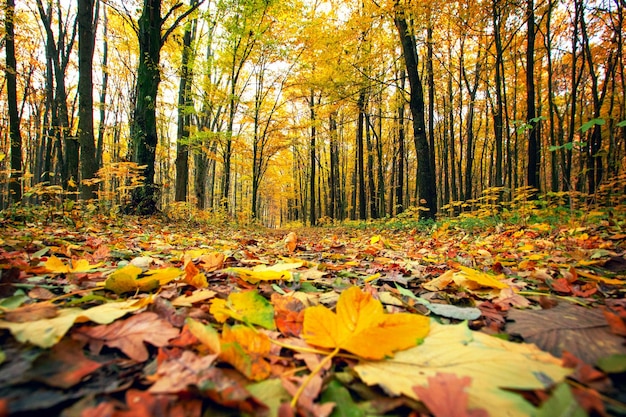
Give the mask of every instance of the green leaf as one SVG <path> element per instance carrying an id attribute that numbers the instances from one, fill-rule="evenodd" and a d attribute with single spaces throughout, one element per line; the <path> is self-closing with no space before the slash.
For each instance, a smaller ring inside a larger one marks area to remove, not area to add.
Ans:
<path id="1" fill-rule="evenodd" d="M 619 122 L 615 125 L 618 127 L 626 127 L 626 120 L 623 120 Z"/>
<path id="2" fill-rule="evenodd" d="M 321 394 L 321 403 L 327 403 L 331 402 L 335 403 L 335 407 L 330 417 L 364 417 L 365 415 L 364 411 L 358 407 L 358 406 L 353 400 L 347 388 L 346 388 L 338 381 L 333 379 L 329 384 L 326 390 Z"/>
<path id="3" fill-rule="evenodd" d="M 10 309 L 8 310 L 14 309 L 20 306 L 24 303 L 29 300 L 29 298 L 22 289 L 15 291 L 14 295 L 0 300 L 0 307 L 4 309 Z"/>
<path id="4" fill-rule="evenodd" d="M 569 387 L 566 383 L 562 383 L 557 386 L 552 395 L 539 409 L 535 417 L 587 417 L 586 413 L 576 401 Z"/>
<path id="5" fill-rule="evenodd" d="M 580 130 L 584 133 L 586 132 L 593 127 L 597 125 L 603 125 L 605 124 L 605 120 L 601 118 L 594 118 L 583 124 L 580 128 Z"/>
<path id="6" fill-rule="evenodd" d="M 597 361 L 597 366 L 603 371 L 607 373 L 621 373 L 626 372 L 626 354 L 614 354 L 609 356 L 601 358 Z"/>

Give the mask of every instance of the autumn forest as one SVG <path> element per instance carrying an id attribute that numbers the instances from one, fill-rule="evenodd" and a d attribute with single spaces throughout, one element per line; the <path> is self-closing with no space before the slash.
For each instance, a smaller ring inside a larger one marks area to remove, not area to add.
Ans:
<path id="1" fill-rule="evenodd" d="M 622 1 L 525 1 L 490 0 L 481 2 L 204 0 L 95 1 L 7 0 L 4 8 L 3 45 L 6 61 L 1 99 L 2 207 L 13 201 L 39 201 L 46 198 L 97 199 L 101 205 L 147 214 L 155 211 L 200 209 L 220 216 L 259 221 L 272 227 L 295 222 L 314 225 L 321 221 L 380 218 L 410 210 L 430 218 L 439 213 L 455 214 L 482 198 L 505 205 L 521 195 L 536 195 L 570 204 L 590 198 L 609 204 L 611 196 L 623 194 L 626 151 L 626 81 L 624 71 L 624 5 Z"/>

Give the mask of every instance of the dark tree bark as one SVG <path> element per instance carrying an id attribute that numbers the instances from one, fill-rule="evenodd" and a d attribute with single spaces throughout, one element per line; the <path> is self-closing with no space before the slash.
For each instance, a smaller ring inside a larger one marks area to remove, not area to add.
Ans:
<path id="1" fill-rule="evenodd" d="M 570 110 L 568 128 L 568 142 L 573 144 L 576 131 L 576 124 L 578 92 L 583 72 L 581 68 L 580 72 L 577 67 L 578 56 L 577 51 L 579 28 L 579 24 L 582 14 L 583 0 L 574 0 L 574 20 L 572 23 L 572 46 L 571 71 L 570 78 L 571 82 L 570 101 Z M 571 188 L 571 176 L 572 160 L 573 154 L 572 149 L 568 148 L 562 155 L 563 175 L 564 180 L 563 185 L 563 191 L 569 191 Z"/>
<path id="2" fill-rule="evenodd" d="M 98 166 L 102 165 L 103 146 L 106 123 L 106 104 L 108 85 L 108 79 L 109 75 L 107 65 L 108 67 L 108 13 L 105 7 L 103 15 L 103 29 L 102 52 L 101 62 L 102 70 L 102 84 L 100 92 L 100 101 L 99 122 L 98 135 L 96 149 L 96 159 Z"/>
<path id="3" fill-rule="evenodd" d="M 364 162 L 364 143 L 365 113 L 365 94 L 362 90 L 359 94 L 357 105 L 358 113 L 356 140 L 356 155 L 355 168 L 358 177 L 357 181 L 358 193 L 358 207 L 359 219 L 363 220 L 367 218 L 366 197 Z"/>
<path id="4" fill-rule="evenodd" d="M 495 152 L 495 186 L 500 188 L 503 184 L 503 105 L 504 101 L 503 86 L 503 58 L 504 50 L 501 37 L 502 15 L 500 0 L 494 0 L 492 3 L 492 13 L 495 47 L 496 45 L 495 78 L 496 102 L 493 109 Z"/>
<path id="5" fill-rule="evenodd" d="M 428 138 L 430 150 L 430 160 L 431 166 L 430 168 L 433 174 L 436 175 L 435 163 L 435 138 L 434 125 L 435 103 L 435 87 L 433 65 L 433 26 L 432 14 L 428 20 L 427 35 L 427 48 L 426 65 L 427 79 L 428 101 Z"/>
<path id="6" fill-rule="evenodd" d="M 370 115 L 366 112 L 365 115 L 366 124 L 365 137 L 367 152 L 367 195 L 369 195 L 369 216 L 372 218 L 377 218 L 379 217 L 377 200 L 376 197 L 375 178 L 374 173 L 374 147 L 372 141 L 372 137 L 373 128 Z"/>
<path id="7" fill-rule="evenodd" d="M 329 116 L 330 155 L 329 186 L 329 209 L 328 211 L 331 218 L 336 219 L 341 219 L 340 208 L 341 189 L 339 167 L 339 148 L 337 126 L 337 116 L 336 112 L 332 112 Z"/>
<path id="8" fill-rule="evenodd" d="M 544 42 L 546 46 L 547 52 L 546 56 L 547 60 L 547 77 L 548 99 L 549 116 L 548 117 L 550 128 L 550 132 L 549 139 L 551 147 L 556 147 L 557 143 L 556 132 L 556 122 L 555 118 L 558 114 L 558 109 L 555 102 L 554 87 L 554 76 L 552 54 L 553 40 L 551 23 L 555 0 L 549 0 L 548 5 L 548 9 L 546 15 L 546 27 L 544 35 Z M 551 188 L 552 193 L 559 191 L 559 180 L 558 155 L 556 151 L 552 151 L 550 156 Z"/>
<path id="9" fill-rule="evenodd" d="M 183 39 L 179 89 L 178 96 L 178 120 L 177 141 L 176 158 L 175 201 L 187 201 L 188 186 L 189 178 L 189 130 L 191 123 L 191 117 L 190 113 L 193 102 L 191 99 L 191 86 L 193 74 L 191 67 L 192 53 L 191 46 L 192 42 L 195 37 L 195 30 L 196 20 L 194 19 L 185 28 Z M 195 0 L 192 0 L 191 5 L 194 6 Z"/>
<path id="10" fill-rule="evenodd" d="M 473 170 L 475 154 L 474 154 L 476 145 L 474 140 L 475 136 L 474 127 L 476 103 L 476 99 L 479 85 L 481 68 L 480 51 L 476 61 L 473 80 L 470 82 L 467 71 L 464 65 L 463 55 L 461 53 L 461 63 L 460 67 L 463 79 L 468 92 L 470 101 L 468 105 L 466 146 L 465 167 L 465 184 L 464 199 L 472 199 L 473 195 L 473 179 L 474 175 Z"/>
<path id="11" fill-rule="evenodd" d="M 21 179 L 22 177 L 22 140 L 20 132 L 20 121 L 17 104 L 17 83 L 16 78 L 17 70 L 15 54 L 14 21 L 14 17 L 15 5 L 14 0 L 6 0 L 5 7 L 5 28 L 6 32 L 5 39 L 6 67 L 5 73 L 7 85 L 7 96 L 9 116 L 9 128 L 11 155 L 10 163 L 11 169 L 9 188 L 9 203 L 16 203 L 20 201 L 22 197 Z"/>
<path id="12" fill-rule="evenodd" d="M 607 51 L 607 60 L 596 68 L 594 61 L 595 57 L 591 50 L 591 44 L 587 30 L 587 26 L 584 15 L 580 19 L 581 25 L 581 30 L 586 54 L 585 54 L 591 80 L 591 91 L 593 106 L 593 116 L 596 120 L 601 117 L 602 108 L 609 82 L 613 75 L 616 62 L 615 56 L 613 51 Z M 600 124 L 595 124 L 593 128 L 589 142 L 588 153 L 588 190 L 590 194 L 594 194 L 604 175 L 604 169 L 602 151 L 602 128 Z M 603 85 L 600 85 L 598 72 L 600 67 L 604 67 L 605 75 Z"/>
<path id="13" fill-rule="evenodd" d="M 397 120 L 398 126 L 398 147 L 397 168 L 396 172 L 395 205 L 395 211 L 396 215 L 402 213 L 404 210 L 403 196 L 404 198 L 404 185 L 405 167 L 404 168 L 405 153 L 405 100 L 402 93 L 405 87 L 406 74 L 404 70 L 401 70 L 399 75 L 400 89 L 400 93 L 398 93 L 398 105 L 397 110 L 398 116 Z"/>
<path id="14" fill-rule="evenodd" d="M 156 101 L 160 79 L 159 65 L 161 48 L 167 38 L 183 19 L 196 9 L 203 2 L 201 0 L 178 17 L 172 25 L 162 34 L 162 28 L 164 21 L 161 15 L 161 0 L 144 0 L 144 5 L 138 24 L 138 38 L 140 50 L 135 93 L 136 100 L 130 132 L 132 141 L 131 156 L 132 161 L 145 168 L 143 172 L 145 179 L 142 186 L 133 190 L 129 211 L 142 215 L 149 215 L 158 211 L 159 189 L 155 181 L 155 168 L 156 150 L 158 142 L 156 118 Z M 165 16 L 171 15 L 175 8 L 182 7 L 182 3 L 178 3 Z"/>
<path id="15" fill-rule="evenodd" d="M 309 149 L 310 174 L 309 183 L 309 221 L 311 226 L 315 226 L 317 224 L 316 205 L 316 167 L 317 163 L 316 150 L 316 137 L 317 133 L 316 128 L 315 94 L 313 90 L 311 90 L 309 105 L 311 127 Z"/>
<path id="16" fill-rule="evenodd" d="M 527 111 L 527 120 L 530 126 L 528 133 L 528 155 L 527 178 L 527 185 L 539 191 L 540 189 L 540 144 L 537 126 L 535 96 L 534 67 L 534 53 L 535 43 L 534 0 L 528 0 L 526 13 L 527 23 L 526 75 L 526 83 L 527 95 L 526 99 Z"/>
<path id="17" fill-rule="evenodd" d="M 415 38 L 409 30 L 404 10 L 396 2 L 394 21 L 399 34 L 409 83 L 411 90 L 409 106 L 413 117 L 413 131 L 418 161 L 418 176 L 419 204 L 424 206 L 429 210 L 423 215 L 427 218 L 435 219 L 437 211 L 437 198 L 434 168 L 431 162 L 431 150 L 425 130 L 425 109 L 422 85 L 418 70 L 418 59 Z"/>
<path id="18" fill-rule="evenodd" d="M 93 80 L 92 76 L 94 44 L 94 0 L 78 0 L 78 31 L 79 45 L 78 49 L 79 61 L 79 78 L 78 82 L 79 106 L 78 138 L 80 146 L 81 183 L 80 187 L 82 199 L 88 200 L 96 197 L 96 186 L 82 183 L 82 181 L 95 178 L 98 167 L 94 139 L 93 102 Z"/>

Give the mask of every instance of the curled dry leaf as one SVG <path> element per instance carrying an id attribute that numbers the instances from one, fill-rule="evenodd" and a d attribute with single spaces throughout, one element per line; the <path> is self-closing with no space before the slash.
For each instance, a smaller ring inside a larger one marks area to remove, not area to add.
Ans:
<path id="1" fill-rule="evenodd" d="M 285 238 L 284 242 L 285 246 L 285 247 L 290 253 L 294 252 L 297 246 L 298 241 L 297 234 L 294 232 L 290 232 Z"/>

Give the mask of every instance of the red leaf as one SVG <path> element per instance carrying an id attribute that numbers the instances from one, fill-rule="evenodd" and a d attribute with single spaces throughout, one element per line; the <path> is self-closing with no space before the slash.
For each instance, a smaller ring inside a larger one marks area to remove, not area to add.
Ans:
<path id="1" fill-rule="evenodd" d="M 68 389 L 82 381 L 85 377 L 101 367 L 103 365 L 85 357 L 82 347 L 79 343 L 70 339 L 65 339 L 54 346 L 50 351 L 46 351 L 39 356 L 35 362 L 33 367 L 29 372 L 29 376 L 48 385 L 59 388 Z"/>
<path id="2" fill-rule="evenodd" d="M 488 417 L 487 411 L 481 409 L 467 410 L 468 402 L 468 395 L 464 388 L 471 386 L 471 378 L 466 376 L 459 379 L 455 374 L 443 373 L 437 373 L 436 376 L 428 378 L 429 383 L 429 387 L 414 386 L 413 389 L 420 399 L 428 408 L 435 417 Z"/>
<path id="3" fill-rule="evenodd" d="M 612 332 L 618 335 L 626 336 L 626 324 L 622 318 L 618 315 L 610 311 L 603 309 L 603 313 L 609 325 Z"/>
<path id="4" fill-rule="evenodd" d="M 277 326 L 280 332 L 287 337 L 292 336 L 299 336 L 302 330 L 305 306 L 299 299 L 292 297 L 281 295 L 277 293 L 273 293 L 271 297 L 271 301 L 274 307 L 274 318 Z"/>
<path id="5" fill-rule="evenodd" d="M 559 278 L 557 279 L 552 281 L 551 284 L 552 289 L 557 292 L 562 293 L 569 294 L 573 291 L 572 290 L 571 286 L 567 279 L 563 278 Z"/>

